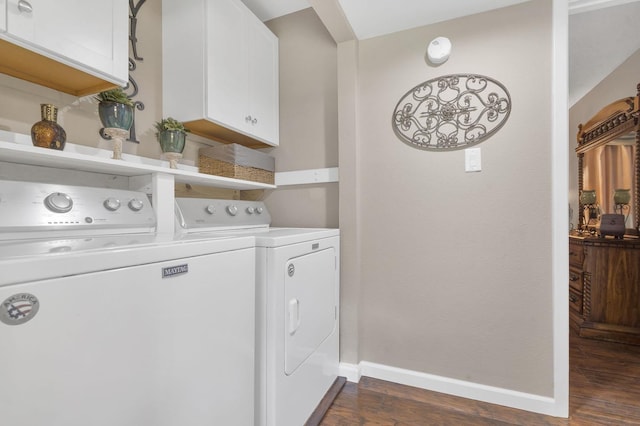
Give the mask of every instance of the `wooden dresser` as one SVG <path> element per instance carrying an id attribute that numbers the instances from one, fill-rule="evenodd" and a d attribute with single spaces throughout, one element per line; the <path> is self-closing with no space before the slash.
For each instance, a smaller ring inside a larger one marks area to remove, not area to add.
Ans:
<path id="1" fill-rule="evenodd" d="M 619 240 L 611 238 L 583 237 L 572 234 L 569 238 L 569 260 L 570 264 L 569 287 L 570 324 L 581 336 L 603 340 L 640 345 L 640 238 Z"/>
<path id="2" fill-rule="evenodd" d="M 583 238 L 570 236 L 569 239 L 569 315 L 570 325 L 579 332 L 579 328 L 583 321 L 582 317 L 583 311 L 583 269 L 584 255 Z"/>

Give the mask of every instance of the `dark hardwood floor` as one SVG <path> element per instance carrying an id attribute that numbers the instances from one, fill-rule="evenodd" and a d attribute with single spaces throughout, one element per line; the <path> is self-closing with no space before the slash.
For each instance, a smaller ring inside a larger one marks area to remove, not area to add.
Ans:
<path id="1" fill-rule="evenodd" d="M 333 403 L 320 424 L 324 426 L 361 425 L 615 425 L 640 424 L 640 347 L 580 338 L 571 332 L 570 341 L 570 419 L 561 419 L 405 386 L 370 378 L 363 378 L 359 384 L 347 383 Z"/>

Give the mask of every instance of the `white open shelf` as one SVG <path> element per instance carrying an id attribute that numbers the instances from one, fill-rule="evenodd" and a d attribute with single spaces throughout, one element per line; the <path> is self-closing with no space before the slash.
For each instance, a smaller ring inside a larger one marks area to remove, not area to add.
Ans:
<path id="1" fill-rule="evenodd" d="M 7 142 L 5 135 L 11 135 L 15 139 L 16 135 L 0 132 L 0 161 L 38 166 L 133 177 L 160 173 L 173 176 L 174 182 L 239 190 L 264 189 L 274 189 L 275 185 L 266 184 L 198 173 L 197 167 L 180 165 L 178 169 L 170 169 L 167 162 L 126 154 L 122 154 L 123 160 L 115 160 L 111 158 L 111 151 L 66 143 L 64 151 L 60 151 L 27 145 L 19 141 Z M 20 140 L 23 135 L 17 135 Z"/>
<path id="2" fill-rule="evenodd" d="M 339 171 L 338 167 L 330 167 L 332 168 L 312 169 L 283 172 L 279 172 L 275 174 L 275 184 L 279 187 L 284 186 L 301 185 L 338 182 L 339 180 Z"/>

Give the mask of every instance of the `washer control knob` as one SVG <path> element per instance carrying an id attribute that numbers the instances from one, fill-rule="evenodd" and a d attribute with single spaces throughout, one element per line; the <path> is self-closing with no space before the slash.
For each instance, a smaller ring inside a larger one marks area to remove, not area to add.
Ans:
<path id="1" fill-rule="evenodd" d="M 255 211 L 258 214 L 262 214 L 264 210 L 264 208 L 260 206 L 256 208 Z"/>
<path id="2" fill-rule="evenodd" d="M 211 215 L 215 214 L 215 206 L 212 204 L 210 204 L 205 207 L 205 212 Z"/>
<path id="3" fill-rule="evenodd" d="M 254 213 L 255 210 L 254 207 L 249 206 L 249 207 L 246 208 L 246 212 L 250 215 Z"/>
<path id="4" fill-rule="evenodd" d="M 44 203 L 47 209 L 53 212 L 58 213 L 64 213 L 68 212 L 72 209 L 73 205 L 73 201 L 70 196 L 64 193 L 56 192 L 50 194 L 45 198 Z"/>
<path id="5" fill-rule="evenodd" d="M 233 205 L 228 205 L 226 208 L 228 214 L 232 216 L 234 216 L 238 213 L 238 209 L 237 206 Z"/>
<path id="6" fill-rule="evenodd" d="M 115 211 L 119 209 L 121 205 L 121 201 L 114 197 L 110 197 L 105 200 L 103 204 L 106 209 L 110 211 Z"/>
<path id="7" fill-rule="evenodd" d="M 140 211 L 144 206 L 143 202 L 140 200 L 136 198 L 134 198 L 129 201 L 128 206 L 132 211 Z"/>

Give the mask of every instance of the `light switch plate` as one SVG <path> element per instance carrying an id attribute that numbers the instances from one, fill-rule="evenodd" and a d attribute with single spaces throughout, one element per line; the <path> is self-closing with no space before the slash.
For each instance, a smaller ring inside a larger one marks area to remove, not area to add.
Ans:
<path id="1" fill-rule="evenodd" d="M 481 148 L 469 148 L 465 150 L 465 172 L 477 172 L 481 171 Z"/>

